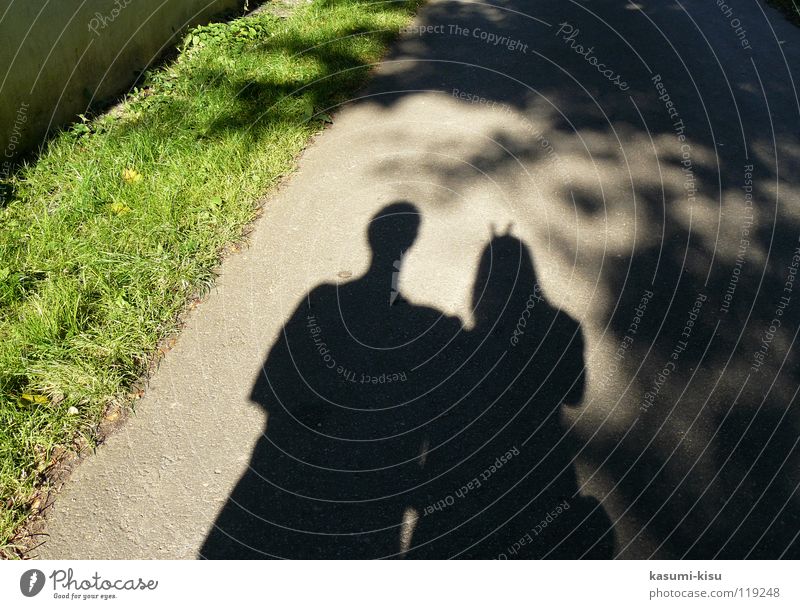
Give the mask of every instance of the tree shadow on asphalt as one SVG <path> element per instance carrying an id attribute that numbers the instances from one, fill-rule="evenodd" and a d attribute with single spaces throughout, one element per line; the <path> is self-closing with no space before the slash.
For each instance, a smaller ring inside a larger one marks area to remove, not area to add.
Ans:
<path id="1" fill-rule="evenodd" d="M 572 270 L 612 296 L 572 315 L 596 326 L 604 344 L 588 342 L 585 408 L 570 432 L 544 436 L 563 438 L 554 461 L 571 456 L 565 479 L 545 464 L 546 477 L 579 497 L 595 482 L 598 500 L 580 519 L 592 542 L 586 547 L 570 542 L 541 551 L 525 538 L 536 515 L 547 515 L 567 493 L 546 492 L 515 516 L 522 496 L 536 498 L 542 479 L 519 475 L 534 469 L 512 436 L 475 453 L 490 463 L 517 445 L 505 473 L 521 485 L 497 506 L 484 503 L 491 480 L 469 487 L 481 467 L 477 460 L 446 473 L 448 443 L 433 451 L 442 432 L 430 424 L 427 432 L 403 434 L 392 454 L 361 441 L 347 464 L 285 422 L 294 418 L 266 406 L 264 380 L 253 397 L 270 411 L 268 434 L 255 451 L 252 469 L 238 486 L 202 553 L 210 557 L 272 554 L 281 556 L 500 555 L 515 547 L 516 556 L 607 555 L 616 529 L 624 525 L 630 534 L 613 551 L 617 557 L 756 558 L 800 557 L 800 450 L 800 422 L 794 408 L 800 369 L 794 345 L 798 315 L 792 262 L 800 233 L 797 214 L 784 203 L 798 191 L 797 98 L 778 58 L 791 51 L 774 41 L 771 58 L 744 53 L 726 21 L 692 6 L 694 21 L 679 5 L 598 1 L 589 9 L 576 3 L 511 1 L 499 6 L 445 2 L 427 7 L 422 25 L 441 25 L 445 33 L 406 37 L 390 56 L 359 103 L 389 110 L 424 91 L 485 113 L 510 111 L 535 122 L 535 129 L 495 130 L 470 149 L 456 129 L 447 148 L 461 158 L 451 165 L 418 163 L 414 170 L 455 192 L 476 180 L 531 169 L 530 197 L 516 204 L 545 212 L 517 213 L 517 224 L 543 236 L 533 244 L 538 260 L 583 261 Z M 266 129 L 273 118 L 256 115 L 272 97 L 272 83 L 237 83 L 241 106 L 215 124 L 213 130 L 252 128 L 247 116 Z M 308 451 L 309 457 L 331 458 L 331 480 L 318 480 L 267 440 L 271 432 Z M 353 370 L 410 370 L 418 361 L 354 353 Z M 360 474 L 350 493 L 333 481 L 368 462 L 391 464 L 392 484 L 379 473 Z M 625 78 L 627 89 L 621 91 L 571 46 L 578 41 Z M 491 44 L 473 35 L 451 34 L 451 24 L 473 32 L 497 33 L 530 46 L 525 52 Z M 373 402 L 370 391 L 399 404 L 407 400 L 407 385 L 369 387 L 355 403 Z M 406 489 L 376 510 L 341 503 L 342 497 L 372 497 L 387 490 Z M 548 218 L 571 215 L 594 236 L 588 246 Z M 418 373 L 431 387 L 464 358 L 453 358 Z M 403 428 L 396 416 L 377 420 L 360 431 L 379 435 Z M 373 172 L 380 178 L 396 178 L 406 162 L 383 159 Z M 453 415 L 420 405 L 407 409 L 406 426 L 434 411 L 442 422 Z M 338 505 L 332 512 L 290 493 L 313 497 L 319 487 Z M 283 485 L 264 494 L 264 471 L 275 472 L 285 466 Z M 555 197 L 541 194 L 535 181 L 558 173 Z M 624 247 L 606 250 L 609 233 L 634 230 Z M 312 97 L 314 110 L 327 112 L 341 101 L 326 95 Z M 749 21 L 746 27 L 766 45 L 771 25 Z M 355 418 L 321 422 L 343 433 L 353 431 Z M 307 338 L 300 309 L 287 327 Z M 320 356 L 308 346 L 297 362 L 317 362 Z M 620 355 L 612 362 L 595 355 L 603 346 Z M 487 435 L 505 419 L 485 416 Z M 279 90 L 287 96 L 307 83 L 291 82 Z M 440 476 L 421 490 L 409 490 L 429 475 Z M 421 321 L 438 312 L 411 307 Z M 454 322 L 443 317 L 431 338 Z M 375 324 L 376 311 L 366 311 L 364 325 Z M 578 462 L 584 475 L 578 487 L 573 472 Z M 414 139 L 397 134 L 398 149 Z M 488 529 L 508 520 L 496 536 Z M 484 539 L 473 549 L 467 539 Z M 330 285 L 320 294 L 333 299 Z M 330 540 L 316 532 L 335 531 Z M 797 35 L 779 28 L 779 37 Z"/>
<path id="2" fill-rule="evenodd" d="M 369 103 L 391 107 L 411 91 L 431 91 L 486 114 L 510 111 L 546 124 L 540 131 L 498 130 L 483 137 L 481 148 L 451 145 L 458 163 L 415 166 L 419 174 L 454 189 L 527 166 L 537 180 L 547 176 L 553 156 L 571 177 L 546 204 L 552 214 L 573 217 L 594 234 L 588 245 L 578 243 L 572 233 L 531 214 L 519 213 L 515 221 L 547 236 L 537 254 L 567 264 L 578 256 L 587 263 L 572 269 L 612 296 L 579 315 L 592 320 L 612 353 L 622 353 L 614 362 L 597 358 L 585 411 L 601 413 L 577 422 L 585 484 L 605 478 L 602 505 L 614 505 L 612 520 L 626 523 L 632 535 L 616 549 L 619 557 L 754 558 L 800 557 L 800 482 L 799 419 L 794 407 L 800 375 L 795 345 L 799 312 L 794 286 L 800 230 L 796 212 L 786 204 L 797 191 L 800 153 L 793 136 L 799 104 L 781 59 L 785 52 L 774 39 L 770 56 L 745 54 L 724 19 L 695 10 L 694 18 L 704 24 L 703 35 L 679 5 L 642 4 L 638 8 L 616 0 L 592 3 L 591 10 L 575 3 L 516 1 L 497 7 L 444 3 L 427 9 L 425 25 L 442 25 L 446 34 L 417 36 L 404 41 L 392 58 L 401 62 L 375 81 Z M 627 90 L 619 90 L 564 39 L 577 30 L 575 40 L 626 77 Z M 471 32 L 495 32 L 530 45 L 525 53 L 489 45 L 476 36 L 449 34 L 452 23 Z M 609 232 L 634 229 L 624 248 L 606 250 Z M 768 45 L 772 26 L 750 21 L 746 27 Z M 405 159 L 375 168 L 376 175 L 397 177 Z M 533 179 L 529 180 L 531 210 L 542 204 Z M 797 36 L 797 32 L 780 30 L 779 37 Z M 601 345 L 589 343 L 587 350 L 592 355 Z"/>

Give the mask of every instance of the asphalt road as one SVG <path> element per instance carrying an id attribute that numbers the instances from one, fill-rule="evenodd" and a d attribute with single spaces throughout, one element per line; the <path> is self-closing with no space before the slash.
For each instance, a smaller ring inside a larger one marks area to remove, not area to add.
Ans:
<path id="1" fill-rule="evenodd" d="M 41 558 L 477 557 L 800 558 L 800 415 L 797 408 L 800 235 L 800 106 L 795 85 L 800 57 L 800 31 L 761 2 L 644 2 L 500 1 L 495 4 L 434 0 L 426 5 L 359 98 L 335 110 L 334 123 L 309 146 L 296 173 L 266 204 L 248 249 L 225 260 L 215 292 L 189 316 L 186 328 L 154 377 L 134 417 L 77 470 L 54 505 Z"/>

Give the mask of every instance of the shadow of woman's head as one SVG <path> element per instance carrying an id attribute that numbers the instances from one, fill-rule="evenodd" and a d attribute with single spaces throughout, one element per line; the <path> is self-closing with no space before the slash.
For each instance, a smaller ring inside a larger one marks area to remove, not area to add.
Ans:
<path id="1" fill-rule="evenodd" d="M 472 294 L 472 304 L 473 312 L 477 325 L 493 322 L 508 312 L 509 306 L 520 298 L 527 298 L 536 284 L 536 275 L 532 255 L 527 245 L 522 240 L 507 234 L 494 236 L 484 248 L 481 255 Z"/>

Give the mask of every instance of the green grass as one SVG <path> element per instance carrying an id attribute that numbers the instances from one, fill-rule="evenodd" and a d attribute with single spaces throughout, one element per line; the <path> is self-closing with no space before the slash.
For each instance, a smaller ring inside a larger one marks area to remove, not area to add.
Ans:
<path id="1" fill-rule="evenodd" d="M 406 24 L 421 0 L 374 3 L 356 0 L 317 0 L 294 10 L 286 20 L 262 14 L 198 28 L 189 34 L 177 60 L 153 72 L 115 111 L 81 122 L 56 136 L 36 160 L 24 166 L 1 187 L 8 203 L 0 209 L 0 554 L 13 555 L 15 533 L 35 509 L 34 502 L 60 452 L 81 437 L 91 442 L 109 406 L 130 404 L 131 384 L 148 372 L 160 340 L 176 330 L 178 316 L 191 297 L 212 284 L 222 249 L 238 240 L 257 213 L 256 200 L 293 168 L 299 151 L 328 119 L 326 109 L 348 98 L 363 81 L 401 25 Z"/>
<path id="2" fill-rule="evenodd" d="M 800 26 L 800 0 L 767 0 L 767 3 L 771 5 L 785 14 L 788 20 L 796 25 Z"/>

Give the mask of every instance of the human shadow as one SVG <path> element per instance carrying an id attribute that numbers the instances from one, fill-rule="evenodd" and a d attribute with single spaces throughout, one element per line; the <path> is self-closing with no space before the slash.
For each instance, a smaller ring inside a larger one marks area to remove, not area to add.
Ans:
<path id="1" fill-rule="evenodd" d="M 584 391 L 583 341 L 578 323 L 549 305 L 536 279 L 530 252 L 522 242 L 509 236 L 493 238 L 482 255 L 474 290 L 475 327 L 467 333 L 458 321 L 433 309 L 409 303 L 400 292 L 398 279 L 404 256 L 418 235 L 419 214 L 415 206 L 402 201 L 382 209 L 372 220 L 367 231 L 373 259 L 365 275 L 348 283 L 318 285 L 303 299 L 272 347 L 250 397 L 268 412 L 267 428 L 256 446 L 249 467 L 224 505 L 199 554 L 207 559 L 280 558 L 461 558 L 608 557 L 614 542 L 608 517 L 598 503 L 579 495 L 574 466 L 575 444 L 562 429 L 559 415 L 562 404 L 579 404 Z"/>
<path id="2" fill-rule="evenodd" d="M 431 308 L 410 304 L 399 291 L 398 280 L 404 254 L 415 241 L 420 220 L 417 208 L 402 201 L 382 209 L 372 220 L 367 233 L 372 251 L 371 265 L 363 276 L 347 283 L 320 285 L 311 291 L 289 319 L 268 356 L 250 397 L 268 412 L 267 428 L 254 450 L 250 466 L 233 491 L 199 553 L 204 558 L 382 558 L 401 554 L 409 536 L 409 520 L 403 516 L 413 501 L 420 478 L 425 425 L 435 414 L 434 398 L 442 395 L 459 358 L 454 356 L 461 324 Z"/>
<path id="3" fill-rule="evenodd" d="M 474 329 L 466 337 L 469 360 L 460 373 L 474 381 L 468 399 L 461 400 L 431 425 L 431 447 L 426 466 L 426 477 L 437 482 L 426 486 L 426 495 L 415 532 L 415 550 L 426 557 L 495 558 L 610 558 L 613 552 L 613 530 L 602 505 L 579 492 L 574 463 L 577 445 L 563 428 L 560 415 L 564 405 L 577 406 L 583 398 L 585 382 L 582 330 L 577 322 L 549 303 L 537 278 L 531 253 L 523 242 L 509 235 L 495 236 L 482 253 L 473 292 Z"/>

